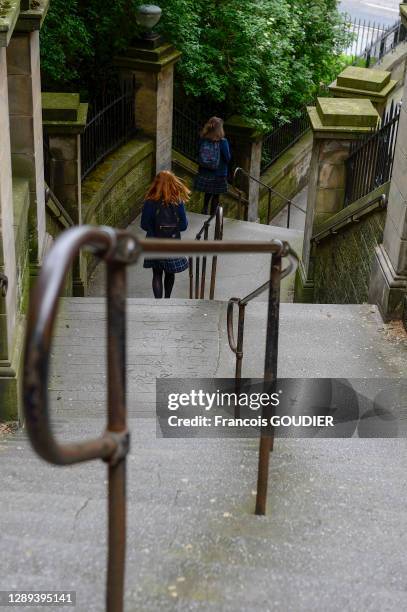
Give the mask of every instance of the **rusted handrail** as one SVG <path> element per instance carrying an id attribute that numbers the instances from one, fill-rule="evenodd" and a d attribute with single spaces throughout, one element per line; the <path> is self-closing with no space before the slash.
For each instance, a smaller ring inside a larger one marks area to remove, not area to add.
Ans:
<path id="1" fill-rule="evenodd" d="M 205 299 L 205 293 L 207 261 L 207 256 L 202 256 L 202 272 L 200 257 L 195 257 L 195 284 L 194 281 L 194 262 L 192 257 L 189 258 L 189 299 Z M 207 219 L 196 236 L 196 240 L 200 241 L 203 235 L 204 242 L 209 240 L 209 228 L 215 218 L 214 241 L 221 241 L 223 238 L 223 208 L 219 205 L 217 208 L 216 213 Z M 217 257 L 215 254 L 212 259 L 209 300 L 213 300 L 215 291 L 217 267 Z"/>
<path id="2" fill-rule="evenodd" d="M 233 185 L 234 189 L 239 190 L 236 186 L 236 180 L 238 175 L 241 174 L 245 175 L 248 179 L 255 182 L 263 187 L 268 190 L 268 198 L 267 221 L 267 225 L 269 225 L 271 221 L 271 201 L 273 194 L 279 197 L 286 202 L 287 207 L 287 228 L 291 227 L 290 226 L 291 214 L 291 206 L 297 209 L 306 214 L 306 211 L 291 200 L 279 192 L 262 181 L 253 176 L 241 167 L 237 167 L 234 172 L 233 177 Z"/>
<path id="3" fill-rule="evenodd" d="M 46 258 L 30 300 L 26 336 L 24 362 L 23 393 L 27 432 L 33 448 L 45 460 L 56 465 L 69 465 L 99 458 L 108 463 L 108 513 L 108 563 L 106 601 L 106 612 L 123 612 L 126 523 L 125 473 L 129 441 L 126 419 L 125 381 L 126 359 L 126 266 L 137 262 L 141 254 L 180 255 L 191 253 L 195 255 L 223 255 L 239 253 L 269 253 L 272 258 L 265 368 L 265 381 L 272 384 L 276 381 L 279 289 L 282 257 L 295 257 L 289 245 L 278 240 L 264 242 L 234 241 L 180 241 L 151 239 L 137 240 L 131 233 L 104 227 L 80 226 L 64 231 L 55 242 Z M 48 402 L 48 384 L 50 351 L 60 292 L 71 264 L 78 255 L 81 248 L 90 249 L 107 264 L 107 313 L 108 421 L 106 430 L 98 439 L 72 444 L 61 444 L 54 438 L 50 421 Z M 269 456 L 272 440 L 268 432 L 262 432 L 260 446 L 257 509 L 258 514 L 265 514 Z"/>
<path id="4" fill-rule="evenodd" d="M 265 389 L 272 393 L 276 393 L 278 352 L 280 294 L 280 287 L 282 279 L 292 273 L 298 264 L 298 258 L 294 251 L 287 247 L 282 252 L 273 254 L 271 264 L 270 279 L 262 285 L 242 299 L 232 297 L 229 301 L 227 311 L 227 329 L 230 348 L 236 354 L 236 363 L 235 374 L 236 390 L 239 391 L 242 371 L 244 331 L 245 323 L 245 312 L 247 304 L 269 288 L 264 378 Z M 273 450 L 274 436 L 272 429 L 269 425 L 261 429 L 256 506 L 256 514 L 262 515 L 266 513 L 269 461 L 269 454 Z M 234 305 L 238 305 L 238 332 L 236 341 L 233 326 Z M 263 409 L 263 417 L 270 423 L 271 411 L 270 407 Z M 289 258 L 288 266 L 282 270 L 282 256 Z"/>
<path id="5" fill-rule="evenodd" d="M 243 356 L 243 344 L 245 317 L 245 310 L 247 305 L 254 299 L 266 291 L 270 286 L 271 280 L 269 280 L 260 286 L 245 297 L 241 298 L 232 297 L 228 302 L 227 313 L 227 329 L 229 345 L 232 351 L 236 356 L 236 361 L 235 376 L 236 380 L 241 378 Z M 280 274 L 280 282 L 287 276 L 291 274 L 296 268 L 298 264 L 298 258 L 294 251 L 290 250 L 286 255 L 290 261 L 287 266 Z M 235 306 L 238 306 L 238 329 L 237 338 L 235 341 L 234 324 L 233 319 Z"/>

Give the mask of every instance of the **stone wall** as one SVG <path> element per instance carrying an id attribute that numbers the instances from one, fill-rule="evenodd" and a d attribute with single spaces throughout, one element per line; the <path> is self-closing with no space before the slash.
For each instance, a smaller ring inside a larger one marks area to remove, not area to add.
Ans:
<path id="1" fill-rule="evenodd" d="M 323 239 L 319 244 L 314 244 L 312 256 L 314 264 L 314 302 L 319 303 L 355 304 L 368 302 L 369 285 L 375 249 L 382 241 L 386 214 L 386 209 L 376 208 L 359 219 L 358 223 L 350 223 L 338 229 L 336 233 Z M 366 197 L 348 207 L 355 215 L 366 203 Z M 388 184 L 379 190 L 384 193 L 388 192 L 389 186 Z M 335 223 L 337 215 L 330 219 L 330 223 Z M 346 213 L 346 209 L 340 213 Z"/>
<path id="2" fill-rule="evenodd" d="M 289 199 L 295 197 L 307 183 L 309 174 L 313 140 L 311 131 L 310 131 L 287 151 L 261 176 L 261 180 Z M 267 219 L 268 193 L 267 189 L 261 188 L 260 192 L 259 211 L 260 222 L 265 224 Z M 271 209 L 271 218 L 277 215 L 284 207 L 287 203 L 281 198 L 276 196 L 272 198 Z"/>
<path id="3" fill-rule="evenodd" d="M 92 171 L 82 184 L 82 220 L 83 224 L 106 225 L 122 228 L 127 227 L 137 216 L 141 210 L 144 196 L 153 178 L 154 172 L 154 144 L 152 140 L 144 138 L 135 138 L 111 154 Z M 86 281 L 96 265 L 96 261 L 88 253 L 81 264 L 82 278 Z"/>

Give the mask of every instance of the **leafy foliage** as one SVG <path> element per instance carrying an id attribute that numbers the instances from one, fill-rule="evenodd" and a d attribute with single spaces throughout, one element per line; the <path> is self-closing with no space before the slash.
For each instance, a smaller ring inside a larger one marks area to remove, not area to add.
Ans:
<path id="1" fill-rule="evenodd" d="M 349 39 L 337 9 L 337 0 L 244 0 L 159 0 L 164 14 L 158 29 L 184 53 L 177 69 L 177 82 L 185 96 L 211 103 L 222 103 L 225 112 L 241 114 L 259 126 L 268 127 L 278 118 L 287 118 L 316 92 L 321 81 L 329 82 L 338 72 L 341 54 Z M 94 92 L 106 89 L 111 79 L 112 59 L 116 53 L 128 46 L 138 30 L 135 20 L 135 11 L 141 0 L 117 0 L 113 3 L 104 0 L 52 0 L 49 14 L 42 32 L 43 69 L 46 85 L 84 89 Z"/>

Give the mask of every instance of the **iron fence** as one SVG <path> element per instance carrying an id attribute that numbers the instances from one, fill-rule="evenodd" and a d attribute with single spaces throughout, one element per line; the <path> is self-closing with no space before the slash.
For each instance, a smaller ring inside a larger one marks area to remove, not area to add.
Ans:
<path id="1" fill-rule="evenodd" d="M 106 96 L 102 99 L 91 104 L 86 127 L 81 137 L 81 171 L 83 180 L 102 159 L 119 146 L 125 142 L 135 133 L 135 84 L 133 80 L 124 83 L 119 95 Z"/>
<path id="2" fill-rule="evenodd" d="M 197 163 L 198 161 L 199 132 L 202 126 L 200 121 L 190 113 L 174 106 L 173 121 L 173 148 L 180 153 L 189 159 Z"/>
<path id="3" fill-rule="evenodd" d="M 372 44 L 365 52 L 366 68 L 381 60 L 385 54 L 395 49 L 397 45 L 406 40 L 407 34 L 407 30 L 400 20 L 393 25 L 393 26 L 389 28 L 375 41 Z"/>
<path id="4" fill-rule="evenodd" d="M 405 40 L 407 32 L 401 21 L 397 20 L 393 25 L 388 26 L 379 23 L 358 19 L 360 20 L 345 24 L 346 26 L 353 35 L 353 40 L 349 47 L 345 50 L 345 55 L 349 57 L 352 64 L 362 65 L 368 67 L 376 63 L 382 59 L 385 54 L 394 49 L 397 45 Z"/>
<path id="5" fill-rule="evenodd" d="M 276 128 L 265 136 L 263 140 L 263 147 L 261 169 L 262 173 L 266 171 L 279 157 L 302 137 L 310 128 L 310 123 L 306 105 L 301 110 L 299 115 L 289 122 L 276 126 Z"/>
<path id="6" fill-rule="evenodd" d="M 224 117 L 224 110 L 219 106 L 215 106 L 212 104 L 204 104 L 198 100 L 194 101 L 179 102 L 174 104 L 173 119 L 173 148 L 180 153 L 189 159 L 197 163 L 198 159 L 199 139 L 201 130 L 207 121 L 211 116 L 217 116 Z"/>
<path id="7" fill-rule="evenodd" d="M 346 164 L 345 206 L 351 204 L 387 182 L 391 179 L 398 127 L 400 108 L 399 104 L 392 104 L 384 118 L 381 127 L 362 141 L 356 141 L 351 145 L 350 154 Z"/>

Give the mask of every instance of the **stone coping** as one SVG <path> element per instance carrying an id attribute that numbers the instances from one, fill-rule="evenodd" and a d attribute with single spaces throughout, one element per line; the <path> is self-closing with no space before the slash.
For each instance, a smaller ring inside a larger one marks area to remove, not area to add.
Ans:
<path id="1" fill-rule="evenodd" d="M 337 85 L 344 88 L 360 90 L 380 93 L 389 82 L 391 75 L 388 71 L 378 70 L 373 71 L 368 68 L 349 66 L 340 73 L 337 78 Z"/>
<path id="2" fill-rule="evenodd" d="M 48 134 L 77 134 L 83 132 L 86 126 L 87 121 L 88 105 L 87 103 L 80 103 L 77 111 L 76 120 L 65 120 L 67 119 L 59 120 L 55 119 L 53 120 L 43 120 L 43 126 L 45 127 Z M 53 112 L 52 109 L 48 109 L 48 112 Z M 57 113 L 57 108 L 53 110 Z"/>
<path id="3" fill-rule="evenodd" d="M 182 54 L 169 43 L 165 43 L 156 49 L 152 50 L 140 47 L 131 47 L 122 54 L 114 58 L 114 64 L 119 67 L 137 71 L 159 73 L 165 68 L 175 63 L 180 59 Z"/>
<path id="4" fill-rule="evenodd" d="M 379 116 L 373 105 L 369 100 L 356 98 L 352 99 L 322 98 L 317 98 L 316 108 L 321 122 L 324 127 L 348 127 L 375 128 L 378 122 Z"/>
<path id="5" fill-rule="evenodd" d="M 77 121 L 80 104 L 80 96 L 76 93 L 64 93 L 42 92 L 42 113 L 43 121 Z"/>
<path id="6" fill-rule="evenodd" d="M 360 97 L 369 99 L 374 102 L 380 102 L 386 100 L 394 90 L 398 84 L 398 80 L 390 80 L 384 88 L 380 92 L 372 91 L 368 91 L 365 89 L 358 89 L 339 86 L 336 79 L 329 87 L 330 92 L 339 97 L 348 97 L 355 98 Z M 376 70 L 371 70 L 372 74 Z"/>
<path id="7" fill-rule="evenodd" d="M 48 11 L 49 5 L 51 0 L 37 0 L 37 6 L 28 10 L 21 10 L 19 16 L 16 26 L 16 31 L 21 32 L 28 32 L 38 30 L 41 28 L 45 18 Z"/>
<path id="8" fill-rule="evenodd" d="M 7 47 L 17 22 L 20 11 L 20 0 L 0 0 L 0 47 Z"/>
<path id="9" fill-rule="evenodd" d="M 316 108 L 314 107 L 307 107 L 308 114 L 310 119 L 312 129 L 315 138 L 325 138 L 323 139 L 331 138 L 350 139 L 354 139 L 358 137 L 358 135 L 363 135 L 371 133 L 372 127 L 338 126 L 340 127 L 330 126 L 324 126 L 321 121 Z"/>
<path id="10" fill-rule="evenodd" d="M 142 137 L 137 137 L 124 145 L 109 155 L 100 163 L 96 167 L 85 179 L 82 184 L 82 196 L 83 218 L 84 223 L 90 222 L 101 201 L 102 201 L 120 179 L 129 172 L 129 170 L 148 156 L 154 154 L 154 142 L 150 139 Z"/>
<path id="11" fill-rule="evenodd" d="M 233 115 L 224 122 L 226 132 L 230 132 L 237 136 L 241 135 L 248 139 L 253 141 L 257 141 L 261 139 L 265 134 L 257 129 L 250 125 L 248 121 L 239 115 Z"/>

